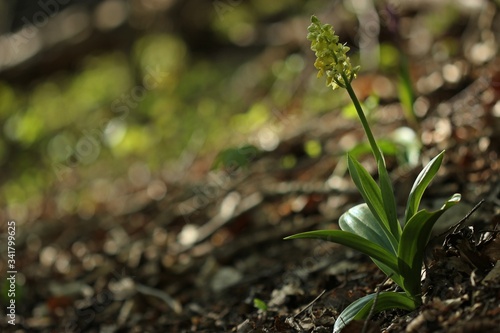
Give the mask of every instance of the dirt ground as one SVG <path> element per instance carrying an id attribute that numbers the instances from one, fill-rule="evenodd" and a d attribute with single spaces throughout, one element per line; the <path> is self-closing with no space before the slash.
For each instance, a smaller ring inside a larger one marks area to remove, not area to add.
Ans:
<path id="1" fill-rule="evenodd" d="M 354 121 L 342 120 L 332 113 L 310 119 L 282 141 L 274 152 L 253 156 L 248 169 L 213 171 L 197 182 L 171 184 L 168 197 L 158 202 L 141 201 L 142 192 L 130 193 L 127 203 L 121 198 L 115 202 L 114 214 L 98 215 L 85 222 L 83 228 L 74 228 L 82 222 L 71 216 L 34 225 L 32 232 L 19 240 L 20 260 L 26 278 L 18 332 L 330 332 L 336 317 L 351 301 L 376 290 L 392 290 L 395 286 L 390 282 L 383 283 L 386 277 L 365 256 L 335 244 L 309 240 L 283 241 L 283 237 L 300 231 L 324 228 L 338 228 L 336 221 L 345 209 L 361 201 L 347 175 L 331 176 L 340 158 L 328 153 L 312 159 L 303 152 L 303 141 L 313 139 L 320 141 L 325 150 L 338 151 L 340 142 L 347 137 L 363 138 L 360 126 Z M 425 195 L 424 204 L 428 207 L 440 205 L 443 199 L 455 192 L 463 193 L 463 203 L 448 216 L 440 233 L 463 220 L 460 226 L 430 240 L 424 278 L 424 304 L 414 312 L 388 311 L 369 319 L 368 332 L 498 332 L 500 321 L 500 239 L 498 231 L 500 192 L 498 152 L 500 118 L 493 114 L 491 104 L 499 90 L 493 83 L 494 77 L 480 75 L 437 108 L 430 110 L 421 124 L 422 137 L 430 137 L 421 159 L 430 159 L 439 149 L 447 148 L 446 159 L 440 173 Z M 396 167 L 395 159 L 388 159 L 397 193 L 405 193 L 421 167 L 407 168 Z M 404 118 L 396 111 L 378 120 L 375 132 L 380 133 L 398 127 Z M 297 156 L 297 165 L 287 169 L 277 167 L 281 158 L 288 155 Z M 362 332 L 363 323 L 353 323 L 345 332 Z M 451 116 L 441 114 L 445 104 L 453 109 Z M 447 122 L 448 130 L 440 131 L 437 124 Z M 467 213 L 482 200 L 482 204 L 467 218 Z M 366 157 L 367 168 L 373 168 L 373 161 Z M 3 320 L 2 332 L 9 327 Z"/>

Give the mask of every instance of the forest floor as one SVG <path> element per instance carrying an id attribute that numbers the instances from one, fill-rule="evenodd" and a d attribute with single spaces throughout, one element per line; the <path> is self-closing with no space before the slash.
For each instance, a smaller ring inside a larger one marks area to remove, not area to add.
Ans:
<path id="1" fill-rule="evenodd" d="M 338 228 L 337 219 L 345 210 L 361 201 L 346 171 L 333 176 L 331 171 L 340 166 L 343 142 L 364 140 L 358 122 L 327 113 L 310 119 L 288 133 L 273 152 L 252 156 L 247 169 L 210 171 L 205 177 L 188 183 L 169 184 L 169 195 L 157 202 L 143 201 L 144 192 L 131 193 L 128 200 L 116 198 L 114 214 L 96 215 L 87 221 L 72 216 L 32 226 L 33 231 L 19 240 L 18 264 L 26 277 L 17 316 L 17 332 L 331 332 L 336 316 L 351 302 L 369 293 L 395 288 L 367 257 L 339 245 L 315 240 L 282 240 L 286 236 L 305 230 Z M 421 137 L 426 139 L 420 160 L 429 160 L 441 149 L 448 150 L 441 171 L 424 196 L 424 205 L 431 208 L 440 206 L 445 198 L 456 192 L 463 194 L 462 203 L 448 214 L 438 234 L 463 221 L 447 234 L 434 237 L 430 242 L 423 279 L 423 305 L 411 312 L 386 311 L 369 319 L 367 332 L 500 332 L 500 238 L 497 225 L 500 219 L 499 132 L 500 117 L 492 111 L 499 92 L 494 77 L 481 74 L 456 91 L 454 95 L 429 111 L 420 123 Z M 394 157 L 388 157 L 388 163 L 398 196 L 398 207 L 404 207 L 404 197 L 421 167 L 398 166 Z M 385 105 L 384 112 L 375 112 L 375 134 L 388 133 L 405 123 L 400 108 Z M 312 159 L 304 151 L 304 142 L 313 139 L 321 143 L 323 154 Z M 294 156 L 297 163 L 288 169 L 280 166 L 284 156 Z M 352 323 L 344 332 L 363 332 L 363 323 Z M 362 159 L 369 170 L 375 169 L 370 155 Z M 485 200 L 470 216 L 465 217 L 480 200 Z M 10 327 L 2 317 L 2 333 Z"/>

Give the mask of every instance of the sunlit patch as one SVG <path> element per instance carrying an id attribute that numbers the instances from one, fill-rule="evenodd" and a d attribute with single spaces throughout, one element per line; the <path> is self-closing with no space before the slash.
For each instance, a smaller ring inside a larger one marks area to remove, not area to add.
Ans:
<path id="1" fill-rule="evenodd" d="M 105 140 L 106 138 L 106 143 L 110 146 L 114 146 L 118 145 L 122 141 L 125 136 L 127 127 L 125 122 L 119 119 L 111 119 L 107 124 L 104 130 Z"/>
<path id="2" fill-rule="evenodd" d="M 436 90 L 442 86 L 444 82 L 442 75 L 438 72 L 436 71 L 429 75 L 430 76 L 420 78 L 417 82 L 416 85 L 417 90 L 423 94 L 427 94 L 432 92 Z"/>
<path id="3" fill-rule="evenodd" d="M 39 258 L 41 264 L 46 267 L 51 267 L 54 263 L 56 261 L 56 257 L 58 253 L 58 251 L 55 247 L 49 246 L 45 247 L 45 249 L 44 247 L 40 253 Z"/>
<path id="4" fill-rule="evenodd" d="M 71 269 L 70 262 L 70 256 L 67 252 L 61 251 L 58 255 L 55 262 L 55 268 L 59 273 L 63 274 L 67 274 L 69 273 Z"/>
<path id="5" fill-rule="evenodd" d="M 308 201 L 308 197 L 304 195 L 299 195 L 301 196 L 297 196 L 291 203 L 291 210 L 296 213 L 297 213 L 303 210 L 306 205 Z"/>
<path id="6" fill-rule="evenodd" d="M 435 127 L 435 131 L 433 136 L 434 142 L 439 143 L 447 139 L 451 136 L 452 130 L 451 122 L 447 119 L 438 119 L 436 122 Z"/>
<path id="7" fill-rule="evenodd" d="M 500 101 L 497 101 L 493 107 L 492 110 L 493 115 L 498 118 L 500 118 Z"/>
<path id="8" fill-rule="evenodd" d="M 462 74 L 460 69 L 457 65 L 453 64 L 446 64 L 443 68 L 443 77 L 447 82 L 451 83 L 455 83 L 459 82 L 460 79 Z"/>
<path id="9" fill-rule="evenodd" d="M 104 252 L 110 255 L 114 255 L 118 253 L 119 249 L 117 242 L 113 239 L 109 239 L 107 240 L 106 240 L 103 246 L 103 248 Z"/>
<path id="10" fill-rule="evenodd" d="M 487 151 L 489 147 L 491 142 L 490 138 L 486 137 L 482 137 L 479 139 L 478 146 L 480 151 L 485 152 Z"/>
<path id="11" fill-rule="evenodd" d="M 277 134 L 275 132 L 268 128 L 263 128 L 258 132 L 257 137 L 258 143 L 260 147 L 264 150 L 269 151 L 273 151 L 278 146 L 279 142 L 279 138 Z"/>
<path id="12" fill-rule="evenodd" d="M 424 117 L 427 113 L 429 110 L 430 105 L 429 101 L 426 97 L 420 96 L 415 100 L 413 107 L 416 116 L 420 117 Z"/>
<path id="13" fill-rule="evenodd" d="M 235 210 L 241 199 L 241 195 L 239 193 L 235 192 L 231 192 L 224 198 L 221 204 L 219 215 L 223 218 L 228 218 L 232 216 Z"/>
<path id="14" fill-rule="evenodd" d="M 197 226 L 190 224 L 186 224 L 183 228 L 181 232 L 179 233 L 178 238 L 178 242 L 182 245 L 188 246 L 193 244 L 197 241 L 199 233 Z"/>
<path id="15" fill-rule="evenodd" d="M 93 254 L 85 257 L 82 263 L 82 264 L 84 268 L 85 269 L 89 271 L 93 270 L 94 268 L 103 265 L 104 261 L 104 257 L 100 254 Z"/>
<path id="16" fill-rule="evenodd" d="M 129 277 L 125 277 L 117 281 L 115 280 L 110 281 L 108 285 L 109 289 L 114 295 L 114 299 L 118 301 L 130 298 L 136 292 L 135 283 L 133 279 Z"/>
<path id="17" fill-rule="evenodd" d="M 357 144 L 358 140 L 357 136 L 353 133 L 350 133 L 343 135 L 338 142 L 339 145 L 343 152 L 344 151 L 349 151 L 354 148 Z"/>
<path id="18" fill-rule="evenodd" d="M 71 250 L 72 252 L 77 258 L 82 259 L 88 254 L 88 250 L 87 246 L 84 242 L 78 241 L 77 241 L 71 246 Z"/>
<path id="19" fill-rule="evenodd" d="M 0 38 L 0 69 L 14 66 L 34 56 L 42 47 L 42 41 L 38 29 L 32 25 L 27 25 L 17 32 L 12 34 L 9 34 Z"/>
<path id="20" fill-rule="evenodd" d="M 114 255 L 123 249 L 123 247 L 129 243 L 130 238 L 126 232 L 123 228 L 117 226 L 109 231 L 109 238 L 105 242 L 103 248 L 106 253 L 110 255 Z"/>
<path id="21" fill-rule="evenodd" d="M 496 47 L 493 42 L 484 42 L 482 43 L 478 43 L 473 46 L 470 50 L 469 57 L 470 55 L 470 60 L 476 64 L 481 64 L 486 62 L 493 58 L 493 57 L 496 53 Z"/>

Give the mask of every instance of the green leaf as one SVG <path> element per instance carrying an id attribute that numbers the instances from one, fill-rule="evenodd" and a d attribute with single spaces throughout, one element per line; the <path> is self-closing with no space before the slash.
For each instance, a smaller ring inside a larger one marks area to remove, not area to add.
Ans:
<path id="1" fill-rule="evenodd" d="M 420 173 L 416 179 L 410 192 L 406 208 L 405 217 L 405 223 L 409 223 L 408 222 L 418 210 L 422 196 L 427 187 L 434 177 L 439 169 L 442 162 L 445 150 L 443 151 L 429 162 Z"/>
<path id="2" fill-rule="evenodd" d="M 403 278 L 404 289 L 411 295 L 416 296 L 420 294 L 421 288 L 421 272 L 422 262 L 426 246 L 430 237 L 433 226 L 441 215 L 447 210 L 459 202 L 461 198 L 460 194 L 455 194 L 438 210 L 433 212 L 429 212 L 425 210 L 421 210 L 410 219 L 404 228 L 399 245 L 398 254 L 398 260 L 399 270 Z"/>
<path id="3" fill-rule="evenodd" d="M 399 78 L 398 87 L 397 87 L 399 99 L 403 108 L 404 114 L 408 120 L 414 122 L 415 119 L 413 111 L 413 94 L 411 86 L 404 76 L 400 74 Z"/>
<path id="4" fill-rule="evenodd" d="M 373 306 L 373 310 L 372 313 L 375 314 L 385 310 L 397 308 L 410 311 L 414 310 L 418 305 L 413 299 L 404 293 L 388 292 L 382 292 L 378 294 L 371 294 L 363 297 L 357 300 L 344 309 L 337 319 L 334 326 L 333 333 L 339 333 L 351 320 L 363 320 L 367 318 Z"/>
<path id="5" fill-rule="evenodd" d="M 378 169 L 380 180 L 380 184 L 381 194 L 385 212 L 387 217 L 390 230 L 393 236 L 398 240 L 402 231 L 401 227 L 397 218 L 396 203 L 393 189 L 391 181 L 385 165 L 385 162 L 382 160 L 378 162 Z"/>
<path id="6" fill-rule="evenodd" d="M 307 238 L 320 239 L 336 243 L 350 247 L 363 253 L 381 262 L 394 272 L 398 272 L 397 257 L 393 254 L 381 246 L 373 242 L 355 234 L 346 231 L 338 230 L 318 230 L 316 231 L 312 231 L 301 233 L 286 237 L 285 239 L 292 239 Z"/>
<path id="7" fill-rule="evenodd" d="M 371 241 L 381 246 L 395 255 L 397 254 L 398 243 L 394 237 L 379 223 L 366 203 L 364 203 L 351 208 L 340 217 L 339 221 L 339 225 L 342 230 L 355 234 Z"/>
<path id="8" fill-rule="evenodd" d="M 258 298 L 254 298 L 253 301 L 253 303 L 254 307 L 263 311 L 267 311 L 267 304 L 262 300 Z"/>
<path id="9" fill-rule="evenodd" d="M 366 204 L 359 204 L 361 205 L 354 206 L 341 216 L 339 220 L 339 225 L 342 230 L 350 232 L 376 243 L 395 255 L 397 254 L 398 243 L 394 237 L 380 225 Z M 403 287 L 403 281 L 398 271 L 393 270 L 388 266 L 377 260 L 372 258 L 374 262 L 387 276 L 391 276 L 394 282 Z"/>
<path id="10" fill-rule="evenodd" d="M 360 163 L 349 155 L 347 156 L 348 162 L 348 167 L 351 177 L 363 198 L 366 203 L 379 223 L 388 231 L 390 230 L 382 199 L 382 195 L 379 187 L 372 177 Z"/>
<path id="11" fill-rule="evenodd" d="M 259 152 L 259 151 L 255 146 L 251 145 L 247 145 L 237 148 L 229 148 L 220 152 L 217 156 L 212 166 L 212 169 L 216 169 L 222 167 L 232 169 L 243 168 L 247 168 L 252 160 L 255 159 Z"/>
<path id="12" fill-rule="evenodd" d="M 408 57 L 402 54 L 400 64 L 400 71 L 398 89 L 398 95 L 403 108 L 404 113 L 408 122 L 414 125 L 417 125 L 417 119 L 413 107 L 415 96 L 412 85 L 412 81 L 409 72 Z"/>
<path id="13" fill-rule="evenodd" d="M 396 141 L 391 138 L 390 140 L 386 140 L 382 139 L 377 141 L 378 146 L 384 155 L 389 156 L 397 156 L 399 152 L 400 148 L 398 146 L 399 142 Z M 372 155 L 371 146 L 366 142 L 357 143 L 353 148 L 349 150 L 349 154 L 352 158 L 357 159 L 365 155 Z"/>
<path id="14" fill-rule="evenodd" d="M 383 271 L 386 276 L 390 277 L 395 283 L 403 289 L 404 289 L 403 280 L 402 276 L 400 274 L 399 270 L 397 271 L 392 270 L 392 269 L 383 263 L 375 259 L 371 258 L 374 263 L 379 267 L 379 269 Z"/>

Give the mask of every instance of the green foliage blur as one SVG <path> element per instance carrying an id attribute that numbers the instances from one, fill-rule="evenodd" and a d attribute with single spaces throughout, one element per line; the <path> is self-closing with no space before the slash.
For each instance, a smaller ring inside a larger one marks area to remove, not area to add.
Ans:
<path id="1" fill-rule="evenodd" d="M 109 183 L 121 178 L 127 180 L 127 173 L 132 164 L 139 162 L 153 174 L 160 175 L 171 169 L 185 153 L 200 155 L 214 153 L 228 146 L 227 142 L 244 145 L 248 138 L 270 122 L 275 121 L 274 129 L 282 126 L 271 111 L 276 108 L 289 110 L 304 68 L 303 53 L 284 47 L 271 57 L 271 62 L 259 60 L 259 53 L 265 51 L 268 45 L 253 45 L 250 52 L 244 47 L 261 22 L 267 20 L 276 20 L 275 16 L 293 17 L 304 11 L 307 6 L 296 0 L 285 0 L 269 3 L 256 0 L 242 3 L 223 1 L 213 4 L 209 26 L 220 49 L 215 52 L 196 52 L 179 33 L 160 31 L 146 33 L 134 41 L 130 54 L 119 50 L 83 56 L 75 71 L 60 71 L 22 86 L 15 86 L 0 78 L 0 162 L 3 172 L 0 176 L 0 202 L 11 219 L 28 219 L 29 211 L 38 210 L 44 198 L 52 197 L 59 213 L 75 213 L 92 200 L 92 185 L 104 179 Z M 320 111 L 323 106 L 312 98 L 305 102 Z"/>
<path id="2" fill-rule="evenodd" d="M 179 26 L 169 22 L 174 27 L 140 31 L 134 38 L 131 48 L 82 55 L 71 69 L 61 70 L 22 85 L 10 83 L 0 75 L 0 195 L 0 212 L 11 219 L 34 220 L 44 209 L 44 200 L 51 199 L 58 216 L 92 209 L 104 196 L 115 197 L 130 183 L 131 169 L 138 165 L 152 178 L 161 178 L 166 182 L 179 180 L 176 176 L 186 156 L 208 156 L 207 171 L 214 161 L 223 164 L 227 157 L 215 155 L 224 149 L 253 145 L 260 151 L 273 149 L 260 141 L 263 128 L 276 134 L 287 128 L 289 115 L 301 117 L 331 111 L 348 104 L 348 97 L 341 92 L 327 93 L 328 88 L 316 80 L 313 67 L 306 65 L 311 54 L 300 33 L 309 23 L 309 14 L 333 5 L 327 1 L 276 0 L 272 2 L 260 0 L 239 1 L 217 0 L 205 4 L 203 20 L 195 13 Z M 352 53 L 356 58 L 356 13 L 340 2 L 329 12 L 330 18 L 345 25 L 345 32 L 351 39 Z M 380 69 L 389 73 L 397 69 L 398 48 L 389 42 L 382 40 Z M 311 140 L 305 147 L 311 157 L 321 155 L 321 146 Z M 282 162 L 285 166 L 295 165 L 292 159 Z M 115 188 L 103 194 L 102 188 Z M 201 40 L 209 45 L 196 45 Z M 189 30 L 201 35 L 193 37 Z M 241 160 L 242 165 L 249 161 Z"/>

